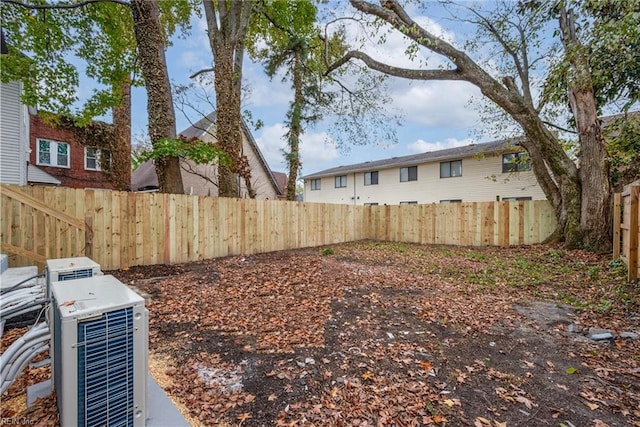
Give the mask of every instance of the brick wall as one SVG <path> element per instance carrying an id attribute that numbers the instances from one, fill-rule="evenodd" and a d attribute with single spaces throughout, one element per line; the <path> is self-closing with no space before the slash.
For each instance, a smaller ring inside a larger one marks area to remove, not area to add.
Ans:
<path id="1" fill-rule="evenodd" d="M 84 146 L 78 143 L 72 131 L 63 129 L 55 128 L 47 124 L 37 115 L 30 115 L 30 162 L 61 181 L 62 186 L 74 188 L 95 188 L 114 189 L 114 186 L 108 179 L 102 171 L 85 170 L 84 157 Z M 42 138 L 70 144 L 70 168 L 65 168 L 42 165 L 37 165 L 37 138 Z"/>

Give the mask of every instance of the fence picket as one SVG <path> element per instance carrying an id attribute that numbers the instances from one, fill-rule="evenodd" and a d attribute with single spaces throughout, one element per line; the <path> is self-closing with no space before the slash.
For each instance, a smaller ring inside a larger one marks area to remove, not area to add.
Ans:
<path id="1" fill-rule="evenodd" d="M 179 263 L 226 256 L 325 245 L 365 239 L 439 244 L 476 246 L 538 243 L 551 234 L 556 224 L 553 210 L 547 201 L 464 203 L 394 206 L 359 206 L 207 197 L 197 196 L 139 193 L 122 193 L 99 190 L 76 190 L 65 188 L 3 187 L 1 214 L 2 248 L 11 254 L 11 265 L 29 265 L 49 258 L 77 256 L 86 254 L 107 269 L 159 263 Z"/>

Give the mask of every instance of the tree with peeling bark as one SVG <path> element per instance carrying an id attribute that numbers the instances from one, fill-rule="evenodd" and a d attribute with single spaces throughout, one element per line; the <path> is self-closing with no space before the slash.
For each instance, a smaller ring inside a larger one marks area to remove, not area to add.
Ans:
<path id="1" fill-rule="evenodd" d="M 499 80 L 484 68 L 466 52 L 430 32 L 415 21 L 396 0 L 382 0 L 379 5 L 361 0 L 350 0 L 351 5 L 365 14 L 375 17 L 405 35 L 415 46 L 440 55 L 449 61 L 449 66 L 437 69 L 406 69 L 383 63 L 360 51 L 351 51 L 329 68 L 334 70 L 353 59 L 358 59 L 371 68 L 387 75 L 416 80 L 434 81 L 441 80 L 466 81 L 478 87 L 483 95 L 502 109 L 520 126 L 526 137 L 520 143 L 530 156 L 535 174 L 539 184 L 554 207 L 558 226 L 551 239 L 564 240 L 569 247 L 584 246 L 599 250 L 607 250 L 610 246 L 608 168 L 606 162 L 606 151 L 599 135 L 599 126 L 592 113 L 592 106 L 586 106 L 580 101 L 573 106 L 573 113 L 585 139 L 581 139 L 581 163 L 579 168 L 564 150 L 558 138 L 540 115 L 541 107 L 535 104 L 531 91 L 527 46 L 527 34 L 517 22 L 505 21 L 509 25 L 514 25 L 517 35 L 513 44 L 508 41 L 491 19 L 475 13 L 477 20 L 503 49 L 503 54 L 512 60 L 516 72 L 515 77 L 508 75 Z M 588 85 L 588 79 L 574 79 L 575 85 L 565 89 L 578 96 Z M 575 77 L 587 72 L 579 57 L 574 56 L 571 72 Z M 564 37 L 566 52 L 573 51 L 575 40 Z M 527 13 L 526 7 L 519 13 Z M 586 137 L 590 131 L 593 137 Z M 591 176 L 585 176 L 586 170 Z"/>
<path id="2" fill-rule="evenodd" d="M 152 144 L 164 138 L 176 138 L 175 117 L 164 51 L 168 37 L 179 26 L 187 28 L 193 5 L 188 1 L 166 1 L 159 3 L 155 0 L 87 0 L 78 2 L 30 3 L 17 0 L 5 0 L 2 5 L 4 28 L 8 30 L 9 38 L 32 57 L 21 56 L 18 51 L 6 62 L 3 58 L 2 80 L 21 79 L 25 84 L 24 102 L 30 105 L 37 105 L 58 114 L 70 115 L 70 106 L 78 99 L 75 90 L 79 82 L 77 66 L 68 61 L 67 56 L 73 54 L 87 62 L 87 76 L 96 79 L 98 83 L 107 85 L 107 89 L 98 89 L 85 104 L 77 122 L 82 124 L 120 104 L 127 91 L 123 89 L 139 64 L 148 93 L 149 133 Z M 183 193 L 178 158 L 160 159 L 156 164 L 160 190 L 164 192 Z M 123 119 L 121 110 L 113 116 L 120 123 Z"/>
<path id="3" fill-rule="evenodd" d="M 250 169 L 243 166 L 241 122 L 241 95 L 242 73 L 245 42 L 252 6 L 252 1 L 203 0 L 210 44 L 213 55 L 214 84 L 216 95 L 216 138 L 228 160 L 227 164 L 220 164 L 218 168 L 218 188 L 220 197 L 239 197 L 240 193 L 239 179 L 243 179 L 250 198 L 255 197 L 255 191 L 252 186 Z"/>

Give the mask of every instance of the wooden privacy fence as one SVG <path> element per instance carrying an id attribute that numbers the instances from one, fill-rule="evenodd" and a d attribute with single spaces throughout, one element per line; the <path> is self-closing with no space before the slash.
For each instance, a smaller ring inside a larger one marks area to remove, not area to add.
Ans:
<path id="1" fill-rule="evenodd" d="M 623 192 L 614 194 L 614 259 L 621 258 L 627 264 L 628 276 L 629 281 L 637 280 L 640 276 L 640 252 L 639 248 L 640 236 L 640 211 L 639 207 L 640 203 L 640 181 L 627 186 Z"/>
<path id="2" fill-rule="evenodd" d="M 151 193 L 130 193 L 105 190 L 80 190 L 46 187 L 7 187 L 2 185 L 2 223 L 1 236 L 2 250 L 9 253 L 12 266 L 28 265 L 51 258 L 87 255 L 106 269 L 163 263 L 180 263 L 240 254 L 246 255 L 279 250 L 319 246 L 367 239 L 423 243 L 478 246 L 493 245 L 503 246 L 539 243 L 552 233 L 556 224 L 553 210 L 547 201 L 469 203 L 390 206 L 361 206 L 264 200 L 238 199 Z"/>

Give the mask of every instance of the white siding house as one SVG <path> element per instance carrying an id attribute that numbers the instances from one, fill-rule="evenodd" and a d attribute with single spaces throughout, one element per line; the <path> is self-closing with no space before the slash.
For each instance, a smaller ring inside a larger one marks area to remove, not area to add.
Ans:
<path id="1" fill-rule="evenodd" d="M 337 167 L 304 176 L 304 201 L 311 202 L 364 205 L 371 204 L 386 205 L 460 202 L 471 202 L 505 200 L 543 200 L 547 198 L 539 186 L 526 157 L 517 153 L 522 151 L 515 140 L 503 140 L 480 144 L 473 144 L 468 146 Z M 519 156 L 520 162 L 513 161 Z"/>
<path id="2" fill-rule="evenodd" d="M 22 82 L 14 81 L 6 84 L 2 83 L 0 87 L 0 182 L 10 184 L 25 185 L 27 181 L 27 167 L 29 143 L 29 115 L 27 107 L 21 103 Z"/>

